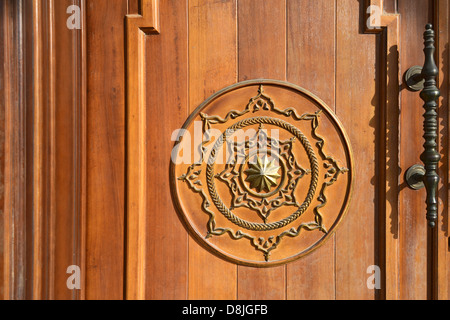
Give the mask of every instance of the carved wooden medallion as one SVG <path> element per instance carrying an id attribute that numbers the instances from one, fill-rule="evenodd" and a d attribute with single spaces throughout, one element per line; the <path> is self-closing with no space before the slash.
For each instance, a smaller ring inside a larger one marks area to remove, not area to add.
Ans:
<path id="1" fill-rule="evenodd" d="M 174 202 L 183 221 L 196 240 L 207 249 L 227 260 L 240 264 L 261 267 L 279 265 L 299 258 L 319 247 L 334 231 L 345 215 L 350 200 L 353 172 L 350 144 L 342 126 L 332 111 L 318 98 L 300 87 L 284 82 L 269 80 L 253 80 L 236 84 L 217 93 L 202 104 L 189 118 L 178 134 L 171 158 L 171 185 Z"/>

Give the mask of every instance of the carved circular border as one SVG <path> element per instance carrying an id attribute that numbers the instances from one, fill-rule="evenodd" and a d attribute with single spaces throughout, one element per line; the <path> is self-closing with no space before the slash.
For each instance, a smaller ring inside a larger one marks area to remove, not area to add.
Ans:
<path id="1" fill-rule="evenodd" d="M 269 231 L 282 228 L 296 221 L 308 208 L 314 198 L 318 183 L 320 170 L 318 161 L 313 149 L 309 141 L 303 133 L 297 128 L 291 124 L 279 119 L 268 117 L 256 117 L 243 120 L 228 128 L 216 142 L 211 152 L 207 167 L 206 176 L 208 185 L 208 189 L 212 200 L 216 207 L 229 221 L 238 226 L 245 229 L 255 231 Z M 230 210 L 225 205 L 218 195 L 214 181 L 215 177 L 214 170 L 214 166 L 217 156 L 217 150 L 222 146 L 229 136 L 237 130 L 257 124 L 275 125 L 289 132 L 299 140 L 305 149 L 311 165 L 312 174 L 310 186 L 305 200 L 298 210 L 285 219 L 275 222 L 266 224 L 249 222 L 238 217 Z"/>
<path id="2" fill-rule="evenodd" d="M 184 124 L 182 128 L 187 130 L 191 124 L 203 110 L 214 101 L 224 95 L 235 90 L 249 86 L 262 85 L 269 85 L 281 87 L 292 90 L 303 96 L 308 98 L 330 117 L 332 121 L 338 128 L 343 140 L 343 145 L 346 151 L 349 170 L 348 184 L 344 205 L 338 218 L 331 228 L 328 229 L 328 234 L 309 247 L 295 255 L 275 261 L 265 262 L 260 262 L 239 258 L 210 243 L 206 242 L 204 237 L 199 230 L 195 228 L 190 219 L 190 217 L 184 214 L 184 210 L 179 198 L 175 164 L 171 160 L 169 168 L 170 189 L 176 212 L 183 223 L 188 232 L 192 235 L 194 240 L 201 246 L 212 253 L 225 260 L 240 265 L 259 268 L 270 268 L 280 266 L 295 261 L 312 253 L 322 247 L 331 237 L 347 214 L 353 193 L 354 169 L 353 153 L 348 136 L 345 131 L 342 124 L 334 113 L 322 100 L 315 95 L 301 87 L 294 84 L 278 80 L 264 79 L 256 79 L 240 82 L 225 88 L 215 93 L 201 104 L 189 117 Z M 175 147 L 178 143 L 179 142 L 175 142 Z"/>

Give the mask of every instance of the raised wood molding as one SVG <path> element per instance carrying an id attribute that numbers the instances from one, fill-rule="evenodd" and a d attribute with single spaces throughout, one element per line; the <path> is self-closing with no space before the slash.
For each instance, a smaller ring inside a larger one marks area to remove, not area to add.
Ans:
<path id="1" fill-rule="evenodd" d="M 33 16 L 33 52 L 34 80 L 32 84 L 34 93 L 33 106 L 33 141 L 32 178 L 33 183 L 32 212 L 29 217 L 33 222 L 32 233 L 28 235 L 32 238 L 32 280 L 29 295 L 34 299 L 41 299 L 52 296 L 54 292 L 49 292 L 54 285 L 54 260 L 55 256 L 54 247 L 55 197 L 55 71 L 53 62 L 55 58 L 54 35 L 54 5 L 53 1 L 32 2 Z"/>
<path id="2" fill-rule="evenodd" d="M 383 0 L 366 0 L 366 7 L 375 6 L 381 9 L 380 25 L 372 24 L 377 21 L 370 19 L 367 10 L 365 32 L 379 34 L 382 40 L 379 47 L 381 60 L 380 65 L 380 88 L 381 102 L 379 114 L 380 121 L 379 126 L 380 137 L 378 163 L 382 170 L 379 174 L 378 187 L 380 198 L 379 203 L 380 213 L 379 228 L 380 232 L 379 237 L 379 261 L 383 276 L 383 282 L 380 299 L 399 300 L 399 259 L 398 255 L 399 245 L 398 228 L 399 230 L 398 207 L 399 163 L 399 112 L 400 104 L 399 91 L 400 75 L 399 47 L 400 15 L 386 13 Z"/>
<path id="3" fill-rule="evenodd" d="M 146 176 L 146 138 L 147 134 L 146 119 L 145 83 L 146 79 L 145 72 L 146 68 L 145 53 L 145 39 L 146 35 L 159 34 L 160 29 L 159 20 L 159 0 L 140 0 L 140 14 L 131 14 L 126 17 L 126 68 L 127 140 L 127 204 L 126 221 L 127 225 L 126 236 L 126 299 L 145 299 L 145 267 L 146 243 L 145 239 L 146 229 L 146 193 L 147 187 Z"/>
<path id="4" fill-rule="evenodd" d="M 4 147 L 4 155 L 1 181 L 3 206 L 0 212 L 0 260 L 1 266 L 0 297 L 6 300 L 11 299 L 24 299 L 26 295 L 25 285 L 26 277 L 26 192 L 26 112 L 25 108 L 26 94 L 24 88 L 25 80 L 24 75 L 25 71 L 24 58 L 24 11 L 23 1 L 5 0 L 0 5 L 1 32 L 0 36 L 2 63 L 1 67 L 0 96 L 1 117 L 4 122 L 0 125 Z"/>
<path id="5" fill-rule="evenodd" d="M 86 143 L 85 130 L 86 105 L 85 100 L 86 87 L 85 80 L 85 48 L 83 31 L 66 29 L 66 10 L 69 5 L 76 4 L 84 8 L 85 0 L 20 0 L 2 1 L 2 14 L 10 13 L 7 19 L 1 19 L 6 27 L 3 34 L 6 66 L 5 79 L 7 94 L 2 104 L 5 114 L 5 199 L 3 207 L 4 217 L 2 226 L 5 254 L 0 260 L 4 286 L 3 297 L 7 299 L 81 299 L 84 291 L 70 291 L 65 284 L 69 275 L 65 272 L 70 265 L 78 265 L 84 270 L 85 237 L 83 224 L 85 220 L 85 150 Z M 82 270 L 82 288 L 84 283 Z"/>
<path id="6" fill-rule="evenodd" d="M 85 291 L 71 291 L 67 289 L 65 281 L 68 276 L 66 271 L 69 266 L 76 265 L 81 268 L 82 288 L 85 284 L 85 239 L 86 155 L 86 122 L 85 32 L 78 30 L 69 30 L 66 26 L 67 15 L 65 14 L 69 5 L 75 4 L 84 9 L 85 1 L 59 1 L 53 0 L 27 2 L 33 9 L 33 51 L 34 81 L 30 84 L 33 94 L 33 130 L 32 163 L 32 200 L 33 206 L 29 216 L 33 223 L 28 232 L 32 244 L 29 249 L 32 253 L 32 273 L 28 276 L 32 284 L 28 285 L 28 298 L 39 299 L 81 299 Z"/>

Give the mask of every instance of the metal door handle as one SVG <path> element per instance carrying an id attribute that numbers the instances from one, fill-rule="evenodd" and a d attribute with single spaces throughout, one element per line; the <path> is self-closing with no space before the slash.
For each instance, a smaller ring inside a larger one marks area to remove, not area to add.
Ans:
<path id="1" fill-rule="evenodd" d="M 438 206 L 437 191 L 440 178 L 437 172 L 441 156 L 437 149 L 438 149 L 437 139 L 438 135 L 438 116 L 437 109 L 440 92 L 436 84 L 436 78 L 439 72 L 434 59 L 435 47 L 435 33 L 431 24 L 427 24 L 425 34 L 424 32 L 425 47 L 424 51 L 425 55 L 425 63 L 423 68 L 416 66 L 409 69 L 405 76 L 406 83 L 411 90 L 416 91 L 422 90 L 420 96 L 425 103 L 424 126 L 424 139 L 425 137 L 424 151 L 420 157 L 424 165 L 416 165 L 407 170 L 405 178 L 407 183 L 413 190 L 418 190 L 425 187 L 427 192 L 426 205 L 427 203 L 427 216 L 428 224 L 431 228 L 435 228 L 438 215 Z"/>

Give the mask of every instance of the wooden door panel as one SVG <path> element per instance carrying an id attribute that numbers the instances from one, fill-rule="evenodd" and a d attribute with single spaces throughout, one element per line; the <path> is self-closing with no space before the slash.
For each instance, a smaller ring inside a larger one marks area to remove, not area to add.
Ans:
<path id="1" fill-rule="evenodd" d="M 287 61 L 286 48 L 286 27 L 287 23 L 286 8 L 286 1 L 278 0 L 270 2 L 245 0 L 238 2 L 238 22 L 237 26 L 238 40 L 238 81 L 261 78 L 281 80 L 286 80 Z M 251 299 L 255 300 L 272 299 L 286 299 L 286 267 L 284 266 L 267 269 L 261 269 L 239 266 L 237 282 L 238 286 L 238 299 Z M 258 290 L 262 287 L 268 290 Z"/>
<path id="2" fill-rule="evenodd" d="M 373 74 L 377 56 L 375 35 L 358 34 L 360 22 L 360 7 L 349 3 L 331 7 L 321 23 L 337 27 L 335 32 L 331 33 L 305 16 L 304 20 L 295 21 L 294 17 L 305 7 L 311 9 L 311 14 L 326 4 L 316 2 L 316 8 L 303 1 L 278 1 L 269 3 L 256 1 L 224 1 L 219 3 L 206 1 L 190 1 L 188 11 L 188 72 L 189 112 L 183 112 L 183 99 L 179 99 L 177 113 L 182 118 L 192 111 L 211 94 L 234 82 L 257 78 L 269 78 L 287 80 L 288 73 L 292 82 L 299 81 L 317 86 L 316 93 L 325 95 L 334 107 L 336 94 L 337 61 L 348 62 L 342 69 L 342 84 L 349 78 L 362 85 L 361 95 L 355 95 L 352 100 L 346 100 L 347 87 L 342 87 L 343 115 L 352 114 L 352 105 L 372 105 L 376 96 L 374 82 L 358 72 L 362 66 L 353 65 L 348 50 L 362 41 L 371 55 L 364 54 L 361 63 Z M 361 222 L 376 219 L 373 198 L 374 191 L 373 182 L 361 180 L 359 188 L 370 190 L 366 194 L 368 204 L 361 210 L 358 219 L 347 220 L 349 231 L 343 235 L 342 245 L 338 246 L 334 239 L 314 257 L 299 261 L 291 265 L 268 269 L 259 269 L 232 265 L 211 255 L 190 238 L 187 254 L 182 239 L 178 239 L 176 248 L 167 249 L 166 245 L 156 241 L 162 237 L 170 223 L 157 223 L 160 216 L 172 223 L 176 222 L 163 182 L 159 182 L 161 193 L 147 187 L 149 191 L 145 206 L 153 209 L 155 217 L 147 216 L 147 229 L 143 231 L 153 239 L 147 245 L 158 249 L 144 252 L 148 264 L 159 256 L 163 259 L 171 256 L 184 257 L 185 253 L 189 256 L 188 298 L 286 299 L 287 285 L 292 293 L 291 299 L 297 298 L 298 292 L 304 292 L 301 281 L 291 281 L 288 276 L 298 279 L 298 271 L 308 272 L 311 283 L 318 279 L 328 288 L 317 294 L 318 298 L 336 298 L 340 279 L 343 284 L 342 297 L 375 297 L 366 287 L 346 285 L 347 281 L 359 283 L 366 278 L 366 267 L 374 264 L 375 231 L 373 225 Z M 165 87 L 181 85 L 176 70 L 168 73 L 168 67 L 157 58 L 159 54 L 146 54 L 148 67 L 145 81 L 153 90 L 167 94 Z M 160 272 L 151 272 L 150 278 L 144 276 L 146 284 L 153 284 L 160 297 L 176 290 L 163 280 L 171 278 L 172 283 L 184 282 L 183 278 L 175 278 L 169 263 L 161 263 L 146 267 L 152 269 L 164 265 Z M 156 148 L 162 151 L 171 146 L 166 142 L 153 139 L 148 149 L 146 170 L 149 174 L 148 181 L 162 181 L 165 176 L 154 176 L 152 168 L 162 166 L 163 153 L 155 155 Z M 169 12 L 178 12 L 182 6 L 169 1 L 162 3 L 159 9 L 162 29 L 166 25 L 169 31 L 149 37 L 169 42 L 171 38 L 178 40 L 185 35 L 171 34 Z M 167 138 L 172 128 L 165 123 L 164 130 L 158 130 L 162 118 L 152 116 L 158 113 L 151 110 L 147 125 L 148 131 Z M 372 138 L 373 152 L 362 153 L 361 163 L 373 163 L 366 169 L 375 172 L 374 154 L 375 149 Z M 358 113 L 358 124 L 369 123 L 374 116 L 373 107 Z M 158 104 L 163 98 L 148 96 L 145 101 L 151 101 L 153 106 L 161 105 L 162 110 L 173 110 L 174 102 Z M 357 252 L 360 264 L 353 262 L 347 253 Z M 342 43 L 341 60 L 335 43 L 340 39 Z M 322 39 L 319 48 L 310 43 L 313 38 Z M 363 225 L 367 228 L 355 235 L 355 225 Z M 175 55 L 185 49 L 177 48 L 164 56 Z M 183 67 L 179 59 L 171 58 L 172 65 L 179 63 L 178 69 Z M 154 51 L 149 40 L 145 49 L 149 53 Z M 334 263 L 341 260 L 343 267 L 336 267 Z M 172 78 L 164 81 L 167 74 L 172 74 Z M 256 290 L 262 286 L 272 290 Z M 290 27 L 288 16 L 294 21 Z M 369 141 L 363 140 L 360 145 L 365 145 Z M 366 247 L 360 247 L 359 243 L 366 243 Z M 180 29 L 183 19 L 178 19 Z M 176 270 L 182 269 L 182 261 Z M 339 22 L 338 16 L 346 17 Z M 317 263 L 323 268 L 314 268 Z M 356 135 L 356 139 L 366 136 Z M 327 54 L 322 53 L 322 47 Z"/>
<path id="3" fill-rule="evenodd" d="M 332 110 L 336 112 L 336 27 L 337 9 L 336 2 L 324 1 L 287 1 L 287 8 L 287 81 L 307 87 L 310 91 L 323 99 Z M 336 240 L 334 235 L 321 249 L 287 266 L 287 299 L 336 299 L 335 253 Z M 326 25 L 327 32 L 323 32 Z M 320 36 L 320 41 L 315 40 Z"/>
<path id="4" fill-rule="evenodd" d="M 398 237 L 402 247 L 399 253 L 399 260 L 400 274 L 405 276 L 400 277 L 399 297 L 403 299 L 426 299 L 430 296 L 431 284 L 426 277 L 430 273 L 428 260 L 423 257 L 432 256 L 428 248 L 429 236 L 426 224 L 423 223 L 423 215 L 426 211 L 424 200 L 426 195 L 423 189 L 418 193 L 407 188 L 400 188 L 398 198 L 400 216 Z M 400 153 L 399 166 L 402 175 L 410 167 L 416 163 L 420 163 L 420 156 L 423 151 L 423 140 L 422 136 L 423 126 L 422 122 L 416 120 L 418 114 L 423 115 L 423 101 L 417 98 L 417 93 L 406 90 L 401 90 L 402 107 L 399 120 L 401 124 L 399 135 L 400 137 L 399 144 L 403 147 Z M 402 74 L 410 67 L 417 64 L 417 61 L 423 62 L 423 53 L 422 48 L 411 45 L 422 40 L 416 36 L 422 34 L 427 21 L 432 21 L 432 3 L 428 1 L 419 1 L 411 3 L 400 1 L 398 9 L 403 19 L 416 22 L 409 25 L 403 24 L 401 30 L 401 40 L 400 47 L 405 48 L 400 55 Z M 421 15 L 417 12 L 431 13 Z"/>
<path id="5" fill-rule="evenodd" d="M 203 101 L 218 90 L 236 82 L 237 78 L 237 35 L 236 31 L 237 21 L 237 5 L 235 1 L 223 1 L 219 3 L 211 3 L 209 0 L 188 1 L 189 29 L 189 104 L 186 110 L 188 114 L 192 113 L 198 106 Z M 237 267 L 217 258 L 206 251 L 190 237 L 189 242 L 189 285 L 188 298 L 193 299 L 237 299 Z"/>
<path id="6" fill-rule="evenodd" d="M 0 196 L 6 210 L 0 210 L 0 295 L 7 298 L 220 300 L 375 299 L 449 299 L 450 273 L 448 198 L 449 62 L 450 0 L 89 0 L 7 1 L 0 5 L 2 57 L 12 57 L 4 66 L 0 88 L 1 105 L 0 118 L 4 115 L 4 156 L 0 155 L 1 171 L 8 181 L 18 172 L 24 178 L 0 186 L 6 189 Z M 245 80 L 273 79 L 272 86 L 286 82 L 303 88 L 322 100 L 342 123 L 353 150 L 353 194 L 346 217 L 323 245 L 307 255 L 287 264 L 270 264 L 263 256 L 254 264 L 214 252 L 189 224 L 173 183 L 171 159 L 177 131 L 205 100 L 223 89 Z M 425 191 L 411 191 L 404 182 L 405 171 L 419 161 L 423 148 L 423 103 L 418 93 L 407 90 L 402 76 L 409 67 L 423 64 L 423 30 L 427 22 L 433 22 L 438 36 L 436 59 L 440 69 L 439 144 L 441 154 L 438 228 L 429 230 L 425 218 Z M 81 265 L 82 291 L 66 289 L 68 263 Z M 69 4 L 81 6 L 81 30 L 64 29 Z M 381 290 L 369 289 L 370 266 L 380 266 Z M 24 39 L 13 34 L 16 27 Z"/>
<path id="7" fill-rule="evenodd" d="M 123 299 L 124 293 L 123 275 L 125 271 L 124 259 L 125 213 L 125 173 L 123 169 L 125 160 L 125 85 L 124 81 L 125 65 L 125 53 L 120 48 L 124 46 L 123 19 L 127 12 L 127 0 L 109 1 L 86 1 L 86 27 L 89 32 L 86 36 L 87 70 L 87 96 L 86 135 L 87 139 L 86 162 L 86 209 L 85 278 L 86 284 L 85 298 L 90 299 Z"/>
<path id="8" fill-rule="evenodd" d="M 164 28 L 164 33 L 145 36 L 142 44 L 144 51 L 142 64 L 145 92 L 140 93 L 145 96 L 146 106 L 152 106 L 146 111 L 147 123 L 147 139 L 146 143 L 147 173 L 146 177 L 148 184 L 145 196 L 146 206 L 148 211 L 143 221 L 145 228 L 145 240 L 144 259 L 142 267 L 146 270 L 143 276 L 145 283 L 145 297 L 149 299 L 187 299 L 187 283 L 189 266 L 188 257 L 188 237 L 172 206 L 169 183 L 167 178 L 169 162 L 166 155 L 171 152 L 172 147 L 169 138 L 188 114 L 187 105 L 189 97 L 188 75 L 188 29 L 186 12 L 187 8 L 185 4 L 175 1 L 161 2 L 161 28 Z"/>
<path id="9" fill-rule="evenodd" d="M 399 177 L 394 173 L 398 150 L 396 137 L 399 73 L 395 60 L 399 52 L 398 15 L 385 13 L 382 20 L 383 28 L 365 29 L 366 16 L 364 12 L 369 5 L 386 6 L 387 10 L 397 9 L 392 1 L 290 1 L 233 0 L 217 2 L 192 0 L 185 3 L 169 1 L 142 1 L 140 15 L 128 19 L 141 19 L 142 24 L 128 28 L 128 79 L 129 131 L 128 150 L 129 164 L 128 237 L 145 237 L 146 248 L 133 249 L 129 241 L 129 263 L 135 263 L 137 278 L 129 277 L 128 282 L 138 282 L 137 296 L 143 298 L 238 299 L 296 299 L 300 298 L 343 299 L 349 298 L 374 299 L 378 294 L 366 286 L 368 268 L 373 265 L 383 265 L 386 279 L 385 285 L 396 287 L 398 271 L 397 237 L 386 224 L 395 224 L 396 197 L 385 195 L 388 189 L 395 192 Z M 192 239 L 182 227 L 171 202 L 165 160 L 172 146 L 169 137 L 198 105 L 212 94 L 233 83 L 254 78 L 268 78 L 285 80 L 304 87 L 325 100 L 334 110 L 349 133 L 355 153 L 357 195 L 350 208 L 350 213 L 335 236 L 322 248 L 313 254 L 288 265 L 267 269 L 260 269 L 234 265 L 212 255 Z M 156 27 L 145 15 L 161 18 Z M 427 7 L 419 7 L 409 13 L 416 15 Z M 145 115 L 148 121 L 135 120 Z M 134 196 L 145 190 L 145 196 Z M 135 200 L 139 209 L 132 208 Z M 131 43 L 132 36 L 139 44 Z M 425 13 L 421 19 L 430 19 Z M 136 66 L 144 68 L 143 74 Z M 145 94 L 138 88 L 146 88 Z M 393 212 L 388 218 L 385 212 Z M 321 290 L 306 290 L 315 287 Z M 271 290 L 257 290 L 263 287 Z"/>
<path id="10" fill-rule="evenodd" d="M 354 183 L 355 193 L 349 210 L 349 214 L 336 234 L 336 299 L 374 299 L 375 292 L 363 285 L 367 279 L 367 268 L 375 263 L 376 229 L 377 209 L 376 187 L 377 181 L 376 173 L 384 169 L 378 167 L 380 163 L 376 163 L 377 144 L 382 137 L 377 133 L 380 121 L 379 113 L 375 109 L 381 107 L 380 102 L 382 98 L 377 88 L 376 70 L 377 60 L 386 52 L 377 52 L 376 37 L 372 35 L 359 32 L 361 21 L 360 9 L 355 6 L 351 0 L 337 1 L 337 17 L 336 91 L 336 113 L 349 133 L 350 139 L 355 152 L 356 174 L 357 178 Z M 353 47 L 365 47 L 364 51 L 354 51 Z"/>

